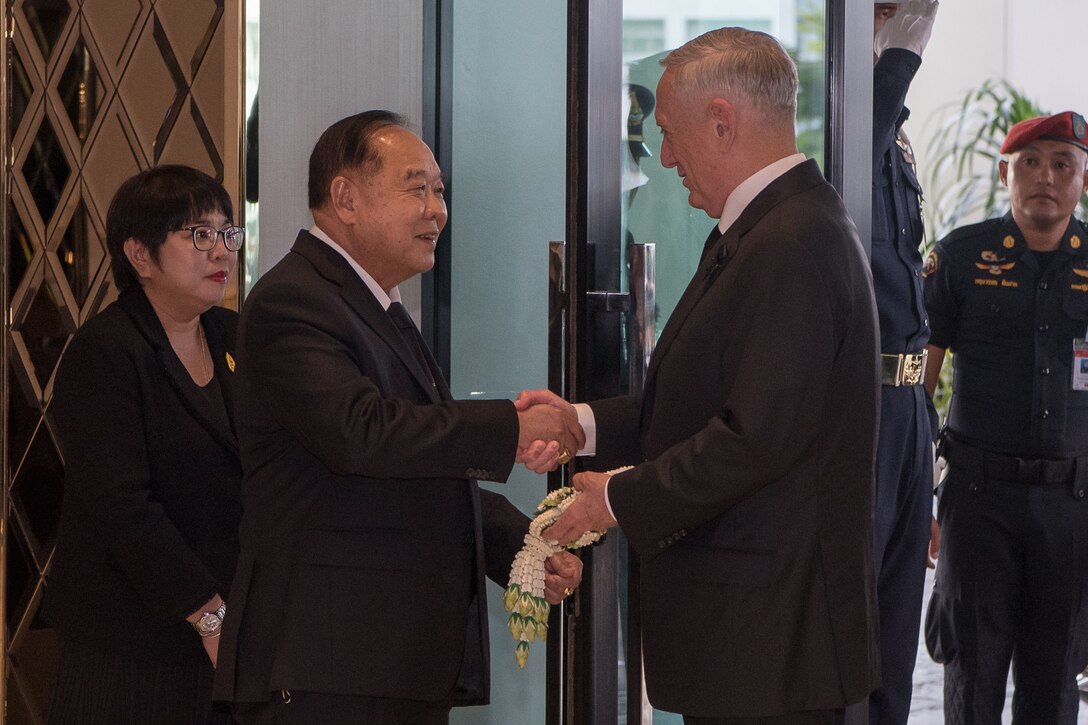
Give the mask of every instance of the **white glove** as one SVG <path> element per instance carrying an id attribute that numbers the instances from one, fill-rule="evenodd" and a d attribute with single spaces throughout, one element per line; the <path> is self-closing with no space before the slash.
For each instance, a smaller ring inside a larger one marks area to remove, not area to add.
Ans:
<path id="1" fill-rule="evenodd" d="M 921 56 L 931 36 L 936 13 L 939 5 L 938 0 L 908 0 L 900 4 L 899 12 L 887 21 L 874 38 L 874 51 L 878 57 L 888 48 L 903 48 Z"/>

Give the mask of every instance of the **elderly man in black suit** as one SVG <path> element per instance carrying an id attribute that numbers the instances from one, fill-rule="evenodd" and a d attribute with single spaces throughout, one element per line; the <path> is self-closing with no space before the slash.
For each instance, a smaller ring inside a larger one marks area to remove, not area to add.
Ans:
<path id="1" fill-rule="evenodd" d="M 433 266 L 435 245 L 447 219 L 440 171 L 428 147 L 393 114 L 377 110 L 342 119 L 324 132 L 310 158 L 309 199 L 315 226 L 300 233 L 290 253 L 262 278 L 246 302 L 239 329 L 237 432 L 245 471 L 239 564 L 220 651 L 216 696 L 234 701 L 242 723 L 446 723 L 452 705 L 486 703 L 488 696 L 488 654 L 484 575 L 504 585 L 528 522 L 504 497 L 478 488 L 475 478 L 505 481 L 516 459 L 530 455 L 545 468 L 585 441 L 575 417 L 546 405 L 520 411 L 508 400 L 457 402 L 399 299 L 398 284 Z M 580 581 L 581 564 L 564 551 L 549 560 L 547 598 L 555 604 Z"/>
<path id="2" fill-rule="evenodd" d="M 870 272 L 854 226 L 815 163 L 797 152 L 794 127 L 797 83 L 795 64 L 774 39 L 762 33 L 728 27 L 707 33 L 666 56 L 655 117 L 663 133 L 661 163 L 677 169 L 693 206 L 720 220 L 711 233 L 698 269 L 659 338 L 642 395 L 598 401 L 579 412 L 596 424 L 585 453 L 595 452 L 599 470 L 637 463 L 620 474 L 580 473 L 573 480 L 582 493 L 544 536 L 566 542 L 587 531 L 619 525 L 641 560 L 645 666 L 649 699 L 656 708 L 684 713 L 686 723 L 832 723 L 842 721 L 844 706 L 864 698 L 877 683 L 878 663 L 871 534 L 878 377 L 876 319 Z M 519 401 L 567 406 L 543 390 L 519 395 Z"/>

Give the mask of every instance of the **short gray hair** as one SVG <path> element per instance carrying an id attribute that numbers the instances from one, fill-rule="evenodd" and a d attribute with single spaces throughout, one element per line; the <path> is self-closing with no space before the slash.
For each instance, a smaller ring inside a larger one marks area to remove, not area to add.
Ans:
<path id="1" fill-rule="evenodd" d="M 798 81 L 796 65 L 778 41 L 768 34 L 736 27 L 727 27 L 707 32 L 668 54 L 660 63 L 675 75 L 675 88 L 681 92 L 699 91 L 707 93 L 742 97 L 768 117 L 793 122 L 796 116 Z"/>

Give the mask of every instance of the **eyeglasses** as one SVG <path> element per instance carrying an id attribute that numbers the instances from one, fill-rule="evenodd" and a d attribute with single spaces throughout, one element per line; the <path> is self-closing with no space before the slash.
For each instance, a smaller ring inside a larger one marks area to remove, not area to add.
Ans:
<path id="1" fill-rule="evenodd" d="M 192 236 L 194 247 L 199 251 L 211 251 L 215 246 L 221 234 L 225 248 L 230 251 L 239 251 L 243 245 L 245 234 L 244 227 L 231 226 L 219 229 L 209 226 L 192 226 L 190 227 L 170 230 L 178 232 L 189 232 Z"/>

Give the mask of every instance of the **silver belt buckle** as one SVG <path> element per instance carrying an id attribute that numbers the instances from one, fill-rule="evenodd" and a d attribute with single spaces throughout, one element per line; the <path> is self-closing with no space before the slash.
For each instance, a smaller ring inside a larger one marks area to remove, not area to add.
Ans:
<path id="1" fill-rule="evenodd" d="M 881 380 L 883 384 L 897 387 L 902 386 L 912 386 L 921 384 L 923 380 L 928 351 L 924 350 L 919 354 L 881 354 L 882 360 L 888 363 L 895 362 L 895 371 L 891 380 L 885 378 Z"/>

